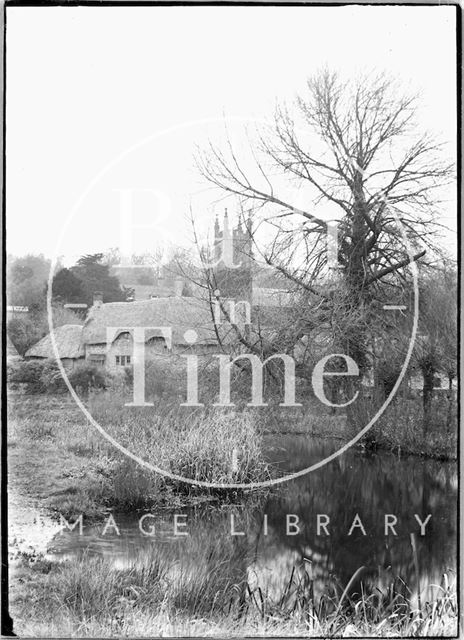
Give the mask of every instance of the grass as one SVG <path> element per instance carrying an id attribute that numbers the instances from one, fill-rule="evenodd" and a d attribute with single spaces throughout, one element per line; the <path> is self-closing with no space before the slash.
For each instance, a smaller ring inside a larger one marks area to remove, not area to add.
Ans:
<path id="1" fill-rule="evenodd" d="M 126 407 L 120 394 L 106 392 L 92 395 L 89 401 L 90 411 L 95 418 L 115 439 L 140 457 L 174 474 L 195 480 L 216 483 L 244 483 L 269 479 L 270 473 L 262 454 L 262 438 L 249 411 L 235 413 L 219 408 L 207 407 L 199 411 L 188 408 L 172 408 L 160 414 L 153 408 Z M 233 464 L 233 451 L 237 460 Z"/>
<path id="2" fill-rule="evenodd" d="M 12 392 L 9 404 L 9 436 L 11 477 L 19 492 L 38 498 L 42 506 L 69 517 L 82 513 L 88 518 L 99 518 L 109 507 L 121 511 L 167 504 L 178 505 L 212 499 L 235 499 L 231 491 L 199 491 L 197 487 L 172 481 L 144 469 L 118 451 L 97 432 L 67 395 L 28 395 Z M 197 480 L 220 483 L 236 483 L 267 480 L 274 471 L 265 463 L 262 452 L 262 439 L 265 434 L 280 432 L 303 433 L 345 440 L 349 437 L 344 414 L 315 416 L 313 404 L 284 413 L 277 407 L 268 407 L 263 411 L 244 409 L 233 413 L 226 409 L 206 407 L 201 409 L 166 406 L 163 412 L 158 408 L 123 407 L 123 395 L 114 391 L 92 394 L 88 400 L 90 411 L 118 441 L 140 457 L 172 473 Z M 444 423 L 448 408 L 441 399 L 434 400 L 432 430 L 424 437 L 422 426 L 420 398 L 411 399 L 397 398 L 366 437 L 365 446 L 444 459 L 456 459 L 456 415 L 449 430 Z"/>
<path id="3" fill-rule="evenodd" d="M 234 581 L 226 569 L 233 560 L 230 550 L 217 548 L 195 571 L 160 554 L 154 545 L 148 558 L 125 569 L 114 568 L 108 561 L 83 555 L 79 558 L 61 563 L 46 562 L 43 558 L 24 559 L 10 596 L 10 605 L 17 635 L 40 637 L 90 637 L 205 636 L 296 635 L 329 637 L 352 636 L 456 636 L 458 618 L 455 581 L 445 574 L 440 585 L 432 585 L 422 590 L 420 607 L 411 589 L 400 579 L 392 576 L 389 584 L 376 585 L 362 579 L 362 568 L 358 570 L 347 585 L 330 584 L 319 594 L 309 566 L 294 567 L 290 575 L 282 581 L 280 593 L 272 595 L 265 584 L 250 583 L 245 576 Z"/>
<path id="4" fill-rule="evenodd" d="M 51 562 L 42 557 L 23 555 L 11 578 L 11 612 L 15 620 L 15 632 L 25 636 L 75 636 L 96 637 L 172 635 L 220 636 L 243 635 L 389 636 L 454 635 L 457 627 L 457 607 L 454 580 L 445 576 L 441 584 L 422 590 L 419 604 L 415 590 L 393 576 L 388 584 L 368 581 L 360 571 L 349 586 L 332 582 L 321 587 L 313 580 L 309 564 L 296 567 L 286 579 L 277 571 L 273 572 L 281 581 L 277 592 L 269 584 L 250 579 L 248 562 L 237 562 L 237 549 L 216 534 L 217 545 L 212 547 L 200 538 L 192 552 L 197 560 L 189 564 L 151 546 L 151 551 L 126 569 L 117 568 L 107 561 L 85 555 L 63 563 Z M 88 520 L 100 520 L 107 509 L 131 510 L 154 505 L 175 507 L 218 498 L 187 485 L 169 482 L 144 470 L 117 451 L 95 431 L 68 396 L 27 396 L 18 394 L 9 397 L 9 456 L 10 488 L 22 496 L 34 497 L 39 505 L 63 514 L 67 519 L 82 513 Z M 261 438 L 265 432 L 272 432 L 279 425 L 277 413 L 270 411 L 259 421 L 247 409 L 233 414 L 223 410 L 144 410 L 143 420 L 137 407 L 121 416 L 122 396 L 109 392 L 88 398 L 92 413 L 135 453 L 175 472 L 195 478 L 222 482 L 267 478 L 271 472 L 261 457 Z M 421 431 L 417 401 L 401 406 L 400 398 L 387 413 L 381 431 L 375 432 L 381 446 L 393 449 L 399 443 L 403 451 L 425 441 Z M 288 428 L 294 432 L 306 428 L 315 434 L 337 424 L 332 436 L 345 437 L 344 416 L 323 416 L 320 421 L 296 410 Z M 449 448 L 451 435 L 434 431 L 427 443 L 439 450 L 439 437 Z M 238 451 L 236 467 L 230 463 L 233 448 Z M 219 495 L 235 500 L 236 494 Z"/>
<path id="5" fill-rule="evenodd" d="M 457 460 L 457 403 L 455 397 L 451 404 L 444 393 L 437 390 L 433 399 L 430 426 L 424 433 L 422 397 L 418 395 L 400 394 L 395 397 L 383 414 L 374 424 L 358 445 L 365 448 L 391 451 L 398 453 L 415 455 L 442 460 Z M 348 423 L 346 414 L 337 408 L 333 414 L 319 408 L 313 398 L 309 397 L 302 408 L 281 410 L 277 407 L 266 408 L 258 418 L 260 428 L 264 433 L 287 434 L 306 434 L 316 437 L 348 441 L 369 421 L 382 403 L 373 404 L 367 399 L 367 408 L 365 412 L 360 411 L 357 425 L 353 428 Z"/>
<path id="6" fill-rule="evenodd" d="M 374 426 L 368 436 L 377 448 L 390 450 L 406 454 L 412 454 L 445 460 L 457 459 L 457 407 L 454 401 L 451 407 L 446 397 L 438 395 L 434 399 L 432 405 L 432 417 L 430 429 L 424 434 L 423 420 L 422 397 L 410 398 L 398 397 L 388 408 L 385 413 Z"/>
<path id="7" fill-rule="evenodd" d="M 237 493 L 226 491 L 208 491 L 183 483 L 166 479 L 141 467 L 116 449 L 93 428 L 68 396 L 10 394 L 9 411 L 9 461 L 11 481 L 19 493 L 39 499 L 41 506 L 69 517 L 83 513 L 88 519 L 97 519 L 110 508 L 122 511 L 152 506 L 189 504 L 212 499 L 234 500 Z M 270 470 L 262 455 L 261 436 L 247 411 L 235 415 L 218 410 L 154 413 L 151 409 L 129 408 L 123 410 L 121 396 L 113 392 L 92 395 L 89 401 L 92 413 L 116 439 L 137 455 L 175 474 L 216 483 L 245 482 L 269 478 Z M 235 449 L 236 464 L 231 460 Z"/>

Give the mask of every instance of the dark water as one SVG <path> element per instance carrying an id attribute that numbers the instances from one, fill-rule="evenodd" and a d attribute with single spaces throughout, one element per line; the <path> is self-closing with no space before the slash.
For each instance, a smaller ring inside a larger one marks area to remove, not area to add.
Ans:
<path id="1" fill-rule="evenodd" d="M 154 514 L 141 524 L 146 531 L 152 528 L 154 535 L 147 536 L 140 531 L 139 522 L 144 512 L 114 516 L 120 535 L 111 527 L 102 535 L 104 523 L 93 526 L 84 526 L 83 534 L 66 530 L 55 536 L 49 551 L 55 558 L 67 558 L 85 551 L 111 559 L 115 566 L 122 567 L 149 556 L 155 547 L 161 554 L 192 571 L 203 571 L 217 556 L 224 558 L 224 569 L 235 582 L 245 578 L 279 594 L 294 567 L 306 567 L 320 592 L 332 580 L 345 586 L 358 567 L 364 566 L 363 580 L 382 586 L 389 584 L 393 575 L 399 576 L 417 592 L 418 577 L 411 545 L 411 533 L 416 534 L 420 589 L 430 584 L 439 584 L 443 573 L 456 569 L 457 507 L 457 469 L 455 464 L 409 457 L 400 458 L 386 453 L 367 456 L 351 449 L 326 466 L 299 479 L 282 485 L 267 496 L 250 494 L 240 506 L 181 508 Z M 301 469 L 329 454 L 340 445 L 301 436 L 281 436 L 267 441 L 269 459 L 287 471 Z M 186 514 L 184 531 L 188 531 L 189 536 L 174 536 L 174 514 Z M 300 533 L 287 536 L 286 514 L 297 516 Z M 397 516 L 396 535 L 384 531 L 385 514 Z M 327 536 L 323 529 L 317 532 L 317 513 L 330 517 Z M 415 514 L 423 521 L 431 514 L 422 537 Z M 348 535 L 357 513 L 367 535 L 358 526 Z M 231 513 L 234 517 L 235 530 L 245 535 L 231 536 Z M 267 536 L 265 530 L 265 514 L 267 514 Z"/>

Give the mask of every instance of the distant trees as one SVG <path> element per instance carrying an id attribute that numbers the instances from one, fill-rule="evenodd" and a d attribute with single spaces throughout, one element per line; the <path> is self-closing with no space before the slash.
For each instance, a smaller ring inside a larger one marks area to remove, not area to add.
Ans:
<path id="1" fill-rule="evenodd" d="M 70 270 L 66 268 L 62 268 L 54 277 L 52 283 L 52 296 L 54 300 L 63 302 L 64 303 L 79 303 L 83 301 L 84 293 L 82 281 Z"/>
<path id="2" fill-rule="evenodd" d="M 6 276 L 7 284 L 7 301 L 8 305 L 19 306 L 26 306 L 31 308 L 43 306 L 45 299 L 45 294 L 44 290 L 49 274 L 51 262 L 42 255 L 33 255 L 29 254 L 22 257 L 8 256 L 7 263 L 7 272 Z"/>
<path id="3" fill-rule="evenodd" d="M 121 286 L 118 278 L 110 273 L 110 265 L 104 262 L 104 253 L 83 255 L 71 269 L 62 269 L 54 276 L 52 286 L 52 295 L 54 300 L 65 302 L 81 302 L 92 306 L 94 293 L 98 291 L 102 293 L 104 302 L 111 302 L 126 301 L 130 296 L 133 290 Z"/>
<path id="4" fill-rule="evenodd" d="M 29 313 L 9 320 L 7 327 L 8 334 L 21 356 L 50 331 L 49 327 L 45 301 L 50 267 L 50 261 L 42 256 L 29 255 L 22 258 L 10 258 L 7 278 L 8 304 L 29 307 Z M 53 326 L 59 326 L 66 324 L 82 324 L 82 320 L 70 310 L 62 306 L 67 303 L 85 303 L 90 307 L 93 303 L 93 296 L 96 291 L 103 293 L 103 302 L 126 301 L 132 290 L 121 286 L 117 277 L 109 274 L 110 265 L 102 263 L 103 253 L 82 256 L 72 268 L 60 268 L 52 280 L 52 298 Z"/>

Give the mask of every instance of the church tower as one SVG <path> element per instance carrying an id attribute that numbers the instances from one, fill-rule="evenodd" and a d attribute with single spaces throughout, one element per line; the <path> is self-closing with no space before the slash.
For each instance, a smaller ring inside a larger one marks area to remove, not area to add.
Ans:
<path id="1" fill-rule="evenodd" d="M 228 243 L 232 246 L 233 265 L 240 265 L 234 268 L 226 265 L 222 259 L 215 269 L 216 283 L 222 297 L 238 300 L 246 300 L 251 302 L 252 290 L 252 266 L 253 262 L 252 247 L 251 220 L 247 220 L 247 228 L 244 229 L 240 220 L 235 228 L 231 228 L 227 210 L 225 208 L 222 231 L 221 230 L 217 216 L 215 221 L 214 232 L 214 253 L 216 262 L 224 255 L 224 245 Z"/>

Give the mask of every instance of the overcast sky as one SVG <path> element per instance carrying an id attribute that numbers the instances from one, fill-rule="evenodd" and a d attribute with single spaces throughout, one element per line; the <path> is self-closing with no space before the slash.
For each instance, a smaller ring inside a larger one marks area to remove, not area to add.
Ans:
<path id="1" fill-rule="evenodd" d="M 68 264 L 80 255 L 120 245 L 120 191 L 129 187 L 155 190 L 138 196 L 142 223 L 144 214 L 157 208 L 158 234 L 162 232 L 171 241 L 185 243 L 190 235 L 185 218 L 191 202 L 205 229 L 224 206 L 200 179 L 192 159 L 195 147 L 219 136 L 224 115 L 232 128 L 272 116 L 276 100 L 289 101 L 304 90 L 305 79 L 325 64 L 347 76 L 374 69 L 386 69 L 413 90 L 422 90 L 419 122 L 452 143 L 449 150 L 454 153 L 456 133 L 455 9 L 451 7 L 357 6 L 339 7 L 7 7 L 7 251 L 14 254 L 37 253 L 65 255 Z M 154 236 L 147 231 L 134 236 L 134 251 L 149 250 Z M 455 204 L 450 190 L 445 223 L 455 228 Z M 449 234 L 450 249 L 456 239 Z"/>

